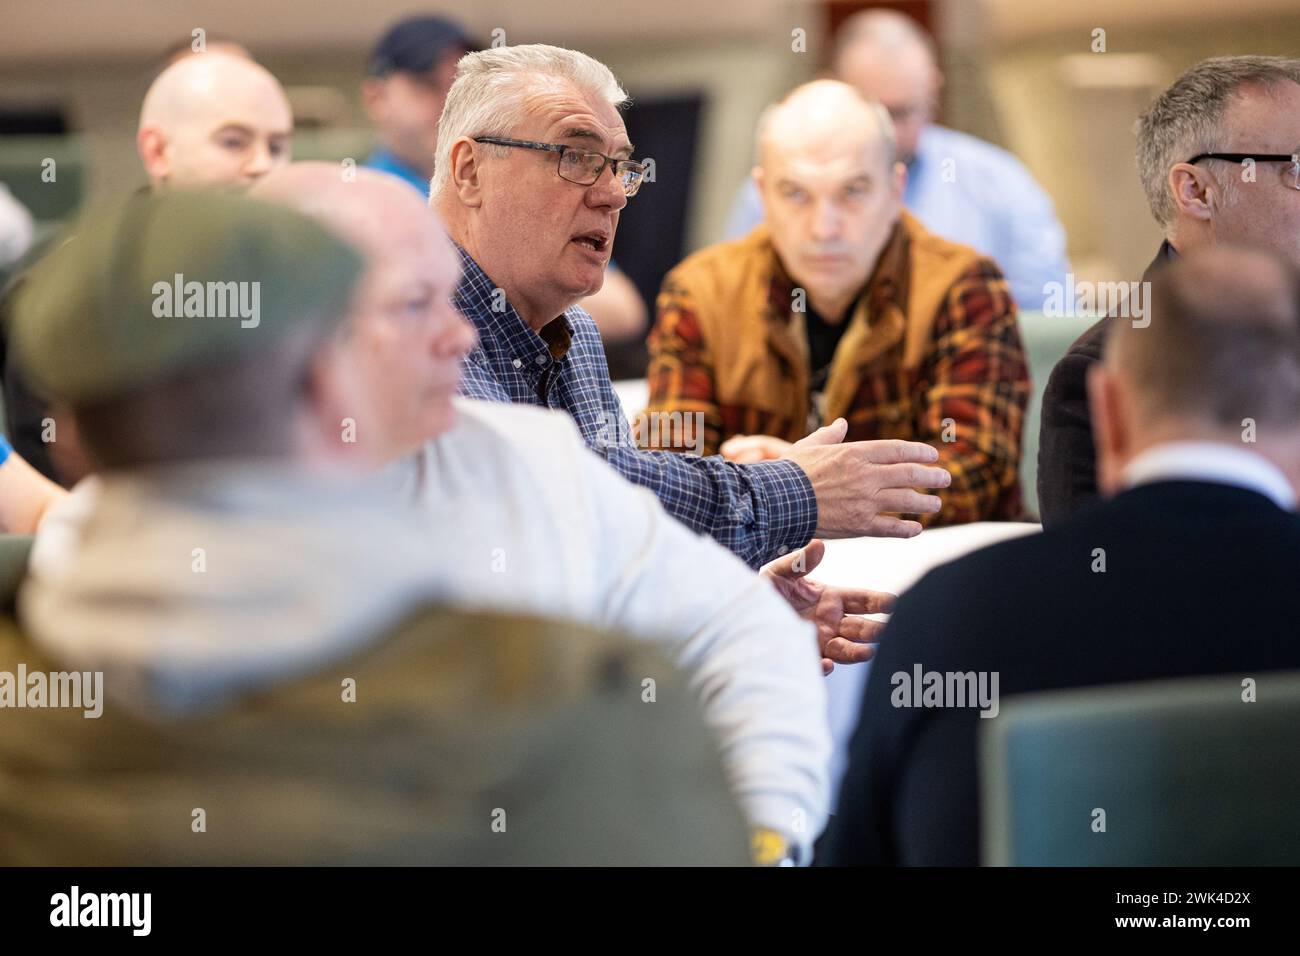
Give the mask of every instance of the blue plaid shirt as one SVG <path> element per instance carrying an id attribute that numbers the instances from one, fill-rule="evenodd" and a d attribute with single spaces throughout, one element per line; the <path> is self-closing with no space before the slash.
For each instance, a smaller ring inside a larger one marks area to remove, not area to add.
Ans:
<path id="1" fill-rule="evenodd" d="M 706 457 L 638 448 L 609 376 L 600 335 L 592 317 L 575 305 L 545 328 L 553 345 L 526 324 L 500 290 L 460 246 L 463 274 L 453 302 L 476 327 L 480 343 L 466 358 L 460 392 L 473 399 L 528 404 L 563 410 L 573 418 L 585 442 L 626 479 L 655 493 L 667 512 L 698 533 L 708 534 L 754 567 L 807 543 L 816 528 L 817 510 L 814 492 L 805 472 L 794 462 L 778 461 L 739 465 L 717 456 Z"/>

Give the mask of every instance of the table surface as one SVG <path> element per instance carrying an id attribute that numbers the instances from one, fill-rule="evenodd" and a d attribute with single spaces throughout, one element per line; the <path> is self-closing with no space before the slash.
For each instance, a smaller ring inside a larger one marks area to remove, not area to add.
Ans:
<path id="1" fill-rule="evenodd" d="M 648 382 L 644 379 L 635 379 L 633 380 L 621 380 L 613 382 L 613 386 L 620 399 L 625 413 L 631 422 L 645 409 L 648 402 Z"/>
<path id="2" fill-rule="evenodd" d="M 841 586 L 857 586 L 900 593 L 920 579 L 929 569 L 991 544 L 1040 531 L 1040 526 L 1032 523 L 983 522 L 928 530 L 912 539 L 859 538 L 827 541 L 825 558 L 810 574 L 810 578 Z M 827 677 L 828 715 L 834 747 L 831 764 L 832 800 L 837 795 L 847 758 L 847 748 L 856 725 L 864 686 L 871 667 L 869 663 L 838 667 Z M 886 620 L 888 615 L 879 615 L 875 619 Z"/>
<path id="3" fill-rule="evenodd" d="M 842 586 L 857 586 L 900 593 L 920 579 L 929 569 L 1000 541 L 1040 531 L 1040 526 L 1032 523 L 983 522 L 928 530 L 912 539 L 859 538 L 828 541 L 822 564 L 809 575 L 814 579 Z M 862 692 L 871 666 L 867 664 L 837 667 L 827 678 L 828 714 L 834 746 L 832 761 L 832 795 L 836 794 L 845 763 L 847 747 L 856 724 Z M 646 406 L 649 390 L 645 379 L 613 382 L 628 418 L 633 420 Z"/>
<path id="4" fill-rule="evenodd" d="M 1039 531 L 1041 527 L 1035 523 L 1001 522 L 980 522 L 930 529 L 913 538 L 905 539 L 867 537 L 826 541 L 826 553 L 821 565 L 810 574 L 812 578 L 836 585 L 853 585 L 898 592 L 912 585 L 931 568 L 997 542 Z"/>

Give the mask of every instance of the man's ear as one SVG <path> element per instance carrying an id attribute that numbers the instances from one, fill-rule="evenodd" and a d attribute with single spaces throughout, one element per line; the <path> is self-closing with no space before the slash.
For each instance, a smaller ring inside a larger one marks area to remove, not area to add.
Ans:
<path id="1" fill-rule="evenodd" d="M 756 188 L 759 198 L 764 221 L 768 219 L 769 212 L 768 203 L 768 199 L 766 193 L 766 178 L 763 170 L 760 165 L 755 165 L 750 172 L 751 179 Z"/>
<path id="2" fill-rule="evenodd" d="M 167 140 L 163 132 L 155 126 L 144 126 L 137 133 L 137 150 L 146 173 L 151 180 L 161 180 L 166 178 L 171 172 Z"/>
<path id="3" fill-rule="evenodd" d="M 1088 367 L 1086 378 L 1088 401 L 1096 459 L 1097 485 L 1103 495 L 1109 497 L 1118 492 L 1120 485 L 1120 472 L 1128 457 L 1129 433 L 1128 423 L 1124 421 L 1117 382 L 1113 374 L 1101 360 Z"/>
<path id="4" fill-rule="evenodd" d="M 372 76 L 366 78 L 361 85 L 361 96 L 363 105 L 367 115 L 372 123 L 377 123 L 381 121 L 384 111 L 386 87 L 386 80 L 381 77 Z"/>
<path id="5" fill-rule="evenodd" d="M 364 465 L 374 460 L 377 451 L 371 434 L 373 418 L 354 351 L 345 345 L 345 331 L 340 330 L 335 336 L 320 345 L 310 359 L 305 377 L 303 399 L 298 420 L 299 451 L 312 463 Z"/>
<path id="6" fill-rule="evenodd" d="M 906 166 L 900 162 L 895 162 L 892 172 L 890 188 L 892 198 L 901 204 L 906 187 L 908 178 L 908 171 Z"/>
<path id="7" fill-rule="evenodd" d="M 1213 210 L 1210 199 L 1210 193 L 1213 181 L 1204 168 L 1185 163 L 1178 163 L 1170 169 L 1167 179 L 1173 202 L 1181 215 L 1193 219 L 1207 221 L 1211 219 Z M 1213 188 L 1217 191 L 1217 184 L 1213 184 Z"/>
<path id="8" fill-rule="evenodd" d="M 483 185 L 481 175 L 482 169 L 475 143 L 469 137 L 462 137 L 452 144 L 449 155 L 450 178 L 451 183 L 463 205 L 472 208 L 481 207 L 483 200 Z"/>

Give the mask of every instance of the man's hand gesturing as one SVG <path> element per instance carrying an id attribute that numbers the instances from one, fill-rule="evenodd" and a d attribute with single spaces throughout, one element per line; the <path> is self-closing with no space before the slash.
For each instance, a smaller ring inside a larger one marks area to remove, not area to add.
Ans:
<path id="1" fill-rule="evenodd" d="M 825 544 L 819 540 L 813 540 L 804 548 L 771 562 L 761 570 L 798 614 L 815 623 L 824 674 L 829 674 L 836 663 L 847 664 L 864 662 L 873 656 L 884 623 L 870 620 L 860 615 L 892 612 L 896 601 L 895 594 L 859 588 L 843 588 L 808 580 L 806 575 L 820 564 L 825 552 Z"/>
<path id="2" fill-rule="evenodd" d="M 948 487 L 952 479 L 948 471 L 934 465 L 939 453 L 927 444 L 898 440 L 883 440 L 842 443 L 848 427 L 845 419 L 839 418 L 794 444 L 782 457 L 801 465 L 814 488 L 818 509 L 817 536 L 831 538 L 866 536 L 911 538 L 922 531 L 920 523 L 891 516 L 904 513 L 923 514 L 938 512 L 941 504 L 939 497 L 918 492 L 916 488 L 936 489 Z"/>

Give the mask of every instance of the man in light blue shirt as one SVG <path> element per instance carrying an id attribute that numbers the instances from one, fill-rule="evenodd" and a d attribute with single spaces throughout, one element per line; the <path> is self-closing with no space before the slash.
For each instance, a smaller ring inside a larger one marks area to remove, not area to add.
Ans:
<path id="1" fill-rule="evenodd" d="M 427 197 L 437 139 L 437 125 L 461 55 L 478 48 L 466 31 L 457 22 L 438 16 L 415 16 L 397 22 L 381 37 L 370 56 L 362 92 L 364 105 L 381 141 L 364 165 L 398 176 Z"/>
<path id="2" fill-rule="evenodd" d="M 900 160 L 908 166 L 908 179 L 903 197 L 906 207 L 930 230 L 947 239 L 969 245 L 996 261 L 1006 275 L 1017 303 L 1024 310 L 1040 310 L 1046 282 L 1063 282 L 1069 266 L 1065 250 L 1065 234 L 1048 196 L 1014 155 L 975 137 L 931 123 L 943 77 L 937 67 L 931 39 L 910 18 L 889 11 L 875 10 L 854 15 L 842 27 L 833 62 L 835 74 L 887 108 L 894 122 Z M 747 180 L 735 201 L 727 228 L 727 239 L 742 237 L 765 217 L 755 182 Z"/>

